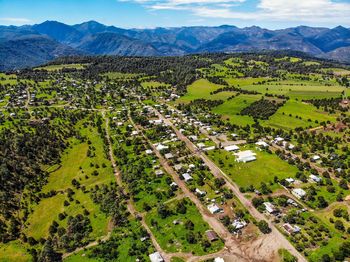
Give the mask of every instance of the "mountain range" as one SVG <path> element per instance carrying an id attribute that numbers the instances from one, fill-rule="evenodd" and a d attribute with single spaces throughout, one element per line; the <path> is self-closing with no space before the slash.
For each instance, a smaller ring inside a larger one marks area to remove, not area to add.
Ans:
<path id="1" fill-rule="evenodd" d="M 213 27 L 203 26 L 144 29 L 124 29 L 112 26 L 107 26 L 95 21 L 91 21 L 73 25 L 69 25 L 55 21 L 47 21 L 40 24 L 20 26 L 0 26 L 0 70 L 11 70 L 43 64 L 60 56 L 79 55 L 110 55 L 133 56 L 174 56 L 207 52 L 240 52 L 266 50 L 292 50 L 301 51 L 317 57 L 331 59 L 350 63 L 350 29 L 340 26 L 333 28 L 312 27 L 302 26 L 278 30 L 270 30 L 255 26 L 243 28 L 227 25 Z"/>

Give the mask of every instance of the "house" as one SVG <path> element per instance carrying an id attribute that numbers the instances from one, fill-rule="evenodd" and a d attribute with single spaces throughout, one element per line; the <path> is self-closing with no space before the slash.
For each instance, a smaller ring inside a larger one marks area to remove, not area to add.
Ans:
<path id="1" fill-rule="evenodd" d="M 275 143 L 279 143 L 285 140 L 283 139 L 285 138 L 280 137 L 276 137 L 273 141 Z"/>
<path id="2" fill-rule="evenodd" d="M 206 192 L 204 191 L 199 190 L 201 189 L 196 188 L 195 191 L 197 195 L 202 196 L 206 195 Z"/>
<path id="3" fill-rule="evenodd" d="M 138 131 L 134 130 L 135 131 L 132 131 L 131 135 L 133 136 L 138 135 Z"/>
<path id="4" fill-rule="evenodd" d="M 155 173 L 157 177 L 160 177 L 165 173 L 161 170 L 156 170 Z"/>
<path id="5" fill-rule="evenodd" d="M 152 262 L 164 262 L 164 260 L 162 256 L 161 256 L 159 252 L 157 252 L 150 254 L 149 257 L 151 261 Z"/>
<path id="6" fill-rule="evenodd" d="M 222 211 L 222 209 L 217 206 L 216 203 L 213 203 L 207 206 L 207 207 L 210 212 L 210 213 L 214 214 L 218 213 Z"/>
<path id="7" fill-rule="evenodd" d="M 276 212 L 276 208 L 275 207 L 272 203 L 268 202 L 265 202 L 263 203 L 267 212 L 271 214 Z"/>
<path id="8" fill-rule="evenodd" d="M 233 221 L 232 225 L 236 231 L 237 230 L 244 228 L 247 224 L 244 220 L 243 220 L 237 219 Z"/>
<path id="9" fill-rule="evenodd" d="M 299 188 L 296 188 L 292 190 L 292 194 L 296 197 L 300 199 L 304 197 L 306 194 L 306 193 L 303 189 Z"/>
<path id="10" fill-rule="evenodd" d="M 178 186 L 175 182 L 172 182 L 170 185 L 170 187 L 175 188 L 179 187 Z"/>
<path id="11" fill-rule="evenodd" d="M 198 139 L 199 138 L 195 135 L 190 135 L 189 138 L 191 141 L 197 141 Z"/>
<path id="12" fill-rule="evenodd" d="M 283 147 L 288 149 L 291 150 L 295 148 L 296 147 L 292 144 L 287 142 L 288 141 L 283 141 L 282 143 Z"/>
<path id="13" fill-rule="evenodd" d="M 292 226 L 292 225 L 288 223 L 284 223 L 286 224 L 282 224 L 284 225 L 282 226 L 286 232 L 290 235 L 293 234 L 300 232 L 301 229 L 297 226 L 296 225 Z"/>
<path id="14" fill-rule="evenodd" d="M 321 178 L 315 175 L 311 174 L 309 177 L 310 179 L 317 183 L 321 182 L 323 180 Z"/>
<path id="15" fill-rule="evenodd" d="M 294 183 L 296 181 L 292 178 L 286 178 L 285 180 L 290 184 Z"/>
<path id="16" fill-rule="evenodd" d="M 259 141 L 254 144 L 261 148 L 267 148 L 269 146 L 266 142 L 262 141 Z"/>
<path id="17" fill-rule="evenodd" d="M 210 151 L 215 149 L 215 146 L 210 146 L 203 149 L 205 151 Z"/>
<path id="18" fill-rule="evenodd" d="M 205 144 L 203 143 L 198 143 L 197 146 L 200 150 L 201 149 L 205 147 Z"/>
<path id="19" fill-rule="evenodd" d="M 230 135 L 234 138 L 238 137 L 238 135 L 234 133 L 233 133 Z"/>
<path id="20" fill-rule="evenodd" d="M 182 175 L 186 183 L 187 182 L 193 180 L 192 176 L 190 174 L 186 173 L 182 174 Z"/>
<path id="21" fill-rule="evenodd" d="M 236 161 L 239 162 L 244 162 L 242 163 L 250 162 L 256 160 L 256 154 L 250 150 L 245 150 L 247 151 L 243 151 L 235 153 L 234 154 L 236 157 Z"/>
<path id="22" fill-rule="evenodd" d="M 176 171 L 180 171 L 182 168 L 183 167 L 182 164 L 176 164 L 175 166 L 174 164 L 174 168 Z"/>
<path id="23" fill-rule="evenodd" d="M 214 260 L 214 262 L 225 262 L 223 258 L 219 257 L 216 257 Z"/>
<path id="24" fill-rule="evenodd" d="M 218 236 L 215 231 L 211 230 L 208 230 L 205 232 L 207 237 L 210 242 L 214 242 L 214 241 L 218 240 Z"/>
<path id="25" fill-rule="evenodd" d="M 156 147 L 157 150 L 160 151 L 170 148 L 168 146 L 162 145 L 160 142 Z"/>
<path id="26" fill-rule="evenodd" d="M 166 159 L 172 159 L 174 157 L 172 153 L 167 153 L 164 155 Z"/>
<path id="27" fill-rule="evenodd" d="M 317 155 L 314 155 L 311 159 L 311 161 L 315 162 L 321 159 L 321 157 Z"/>
<path id="28" fill-rule="evenodd" d="M 292 205 L 296 207 L 298 207 L 298 205 L 293 199 L 289 198 L 287 201 L 287 204 Z"/>
<path id="29" fill-rule="evenodd" d="M 232 145 L 224 147 L 225 150 L 229 152 L 234 151 L 238 151 L 240 148 L 236 145 Z"/>
<path id="30" fill-rule="evenodd" d="M 148 155 L 153 153 L 154 152 L 150 149 L 148 149 L 144 152 L 146 152 L 147 155 L 148 153 Z"/>

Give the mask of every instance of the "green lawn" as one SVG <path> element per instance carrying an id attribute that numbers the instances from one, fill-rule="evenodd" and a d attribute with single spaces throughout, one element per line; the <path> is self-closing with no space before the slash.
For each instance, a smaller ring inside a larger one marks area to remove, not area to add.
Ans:
<path id="1" fill-rule="evenodd" d="M 337 117 L 317 109 L 315 106 L 298 101 L 292 100 L 288 100 L 285 105 L 278 109 L 276 113 L 267 120 L 261 122 L 263 125 L 273 127 L 281 128 L 290 129 L 298 127 L 320 126 L 320 122 L 326 121 L 335 122 Z M 302 118 L 300 119 L 295 117 L 297 116 Z M 318 123 L 314 123 L 317 119 Z"/>
<path id="2" fill-rule="evenodd" d="M 214 95 L 210 95 L 210 93 L 218 89 L 223 86 L 212 83 L 205 79 L 199 79 L 192 84 L 187 87 L 187 92 L 185 96 L 183 96 L 177 100 L 177 103 L 184 103 L 192 101 L 196 99 L 208 99 L 213 100 L 224 99 L 231 95 L 227 93 L 235 94 L 231 92 L 221 92 L 219 93 Z"/>
<path id="3" fill-rule="evenodd" d="M 225 101 L 224 103 L 212 109 L 213 112 L 221 115 L 225 118 L 229 119 L 231 123 L 244 126 L 248 124 L 250 124 L 254 123 L 254 121 L 252 117 L 245 115 L 243 116 L 238 114 L 242 111 L 242 110 L 254 102 L 260 99 L 262 97 L 259 95 L 250 95 L 242 94 L 230 100 Z"/>
<path id="4" fill-rule="evenodd" d="M 298 170 L 295 166 L 290 165 L 276 156 L 275 154 L 270 154 L 266 152 L 253 149 L 256 154 L 257 160 L 249 163 L 239 163 L 235 161 L 235 156 L 231 153 L 220 149 L 207 152 L 209 157 L 239 186 L 244 187 L 251 185 L 259 187 L 262 182 L 268 183 L 274 180 L 275 175 L 280 179 L 291 177 L 295 177 L 295 175 Z M 274 184 L 270 187 L 275 190 L 280 187 L 278 184 Z M 252 148 L 241 148 L 241 150 L 250 149 Z"/>
<path id="5" fill-rule="evenodd" d="M 80 69 L 84 69 L 86 65 L 87 64 L 62 64 L 60 65 L 52 65 L 41 67 L 35 68 L 38 69 L 44 69 L 49 71 L 53 71 L 60 70 L 64 68 L 69 68 Z"/>

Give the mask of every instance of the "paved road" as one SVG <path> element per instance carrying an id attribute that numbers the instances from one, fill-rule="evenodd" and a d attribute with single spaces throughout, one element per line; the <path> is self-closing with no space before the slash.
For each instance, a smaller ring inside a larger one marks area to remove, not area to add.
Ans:
<path id="1" fill-rule="evenodd" d="M 222 178 L 226 181 L 226 184 L 229 189 L 231 189 L 241 202 L 248 210 L 253 217 L 258 220 L 266 220 L 263 214 L 261 214 L 258 210 L 254 208 L 251 203 L 239 190 L 238 186 L 212 161 L 203 153 L 199 151 L 195 145 L 185 136 L 176 128 L 170 120 L 166 118 L 155 109 L 154 109 L 159 118 L 163 120 L 165 124 L 169 125 L 174 131 L 180 140 L 184 141 L 189 149 L 194 153 L 201 157 L 204 162 L 209 168 L 215 177 Z M 289 251 L 293 255 L 298 258 L 298 261 L 307 261 L 294 247 L 283 235 L 271 222 L 272 221 L 267 221 L 272 231 L 271 233 L 281 246 Z"/>

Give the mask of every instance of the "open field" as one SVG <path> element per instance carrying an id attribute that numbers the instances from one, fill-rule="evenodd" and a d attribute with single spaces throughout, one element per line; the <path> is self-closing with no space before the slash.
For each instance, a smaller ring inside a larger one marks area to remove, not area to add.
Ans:
<path id="1" fill-rule="evenodd" d="M 205 231 L 210 229 L 207 223 L 204 222 L 200 214 L 193 203 L 188 200 L 186 202 L 186 213 L 182 214 L 174 212 L 177 201 L 173 201 L 168 204 L 172 214 L 164 218 L 160 218 L 156 209 L 153 210 L 146 215 L 146 222 L 150 227 L 162 248 L 170 252 L 191 252 L 196 255 L 201 255 L 218 251 L 224 246 L 221 240 L 213 242 L 210 247 L 204 250 L 201 242 L 206 239 Z M 197 239 L 195 243 L 189 243 L 187 239 L 188 234 L 194 234 Z M 186 224 L 189 220 L 194 224 L 193 229 L 187 229 Z M 175 225 L 173 223 L 174 220 L 179 220 L 179 224 Z"/>
<path id="2" fill-rule="evenodd" d="M 231 153 L 221 149 L 208 152 L 209 157 L 238 185 L 242 187 L 246 187 L 253 185 L 254 187 L 259 188 L 262 182 L 268 184 L 272 183 L 271 188 L 273 190 L 281 187 L 273 182 L 275 176 L 281 179 L 290 177 L 294 177 L 298 170 L 296 167 L 292 166 L 278 158 L 275 154 L 271 154 L 266 152 L 253 149 L 256 154 L 257 160 L 249 163 L 239 163 L 235 161 L 235 157 L 231 151 Z"/>
<path id="3" fill-rule="evenodd" d="M 99 211 L 99 207 L 93 203 L 89 195 L 79 190 L 75 190 L 72 184 L 73 179 L 78 181 L 87 188 L 100 184 L 107 184 L 114 180 L 112 170 L 109 162 L 105 157 L 103 149 L 103 142 L 95 129 L 90 128 L 81 129 L 82 135 L 86 135 L 95 149 L 95 156 L 90 159 L 87 155 L 89 145 L 75 140 L 71 141 L 72 148 L 68 149 L 62 157 L 61 166 L 50 175 L 48 183 L 44 187 L 42 192 L 49 192 L 53 190 L 59 193 L 57 195 L 41 200 L 38 205 L 33 207 L 34 211 L 29 217 L 26 230 L 25 230 L 28 235 L 38 239 L 42 237 L 47 237 L 49 228 L 53 220 L 58 221 L 58 214 L 64 212 L 72 216 L 83 213 L 85 209 L 89 211 L 89 216 L 93 230 L 91 237 L 95 238 L 106 234 L 107 230 L 108 219 Z M 75 193 L 73 197 L 76 201 L 65 207 L 64 203 L 67 199 L 66 191 L 68 188 L 73 189 Z M 98 175 L 92 175 L 93 170 L 98 170 Z M 64 220 L 58 223 L 63 225 L 67 222 Z M 56 169 L 57 165 L 50 168 Z M 100 167 L 96 169 L 96 164 Z"/>
<path id="4" fill-rule="evenodd" d="M 16 241 L 14 241 L 4 244 L 0 244 L 0 261 L 5 262 L 11 262 L 15 261 L 20 262 L 25 262 L 32 261 L 32 260 L 31 256 L 27 253 L 26 249 L 24 248 L 22 244 Z"/>

